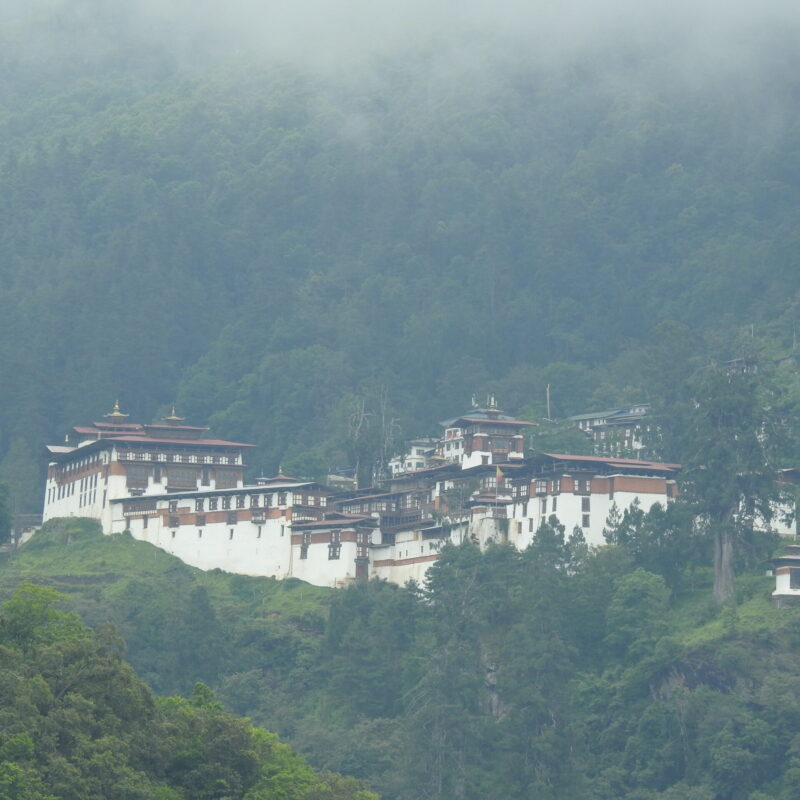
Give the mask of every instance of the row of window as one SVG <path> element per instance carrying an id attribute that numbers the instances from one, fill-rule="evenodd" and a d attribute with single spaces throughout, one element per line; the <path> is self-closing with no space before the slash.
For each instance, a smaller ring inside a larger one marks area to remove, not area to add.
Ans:
<path id="1" fill-rule="evenodd" d="M 339 560 L 341 551 L 341 532 L 335 530 L 330 533 L 330 542 L 328 545 L 328 560 Z M 311 533 L 304 533 L 300 549 L 299 559 L 304 560 L 308 559 L 308 549 L 311 543 Z"/>
<path id="2" fill-rule="evenodd" d="M 228 534 L 229 541 L 233 541 L 234 537 L 235 529 L 230 528 Z M 201 527 L 197 529 L 198 540 L 203 538 L 204 529 Z M 262 527 L 258 526 L 256 538 L 261 540 L 262 534 Z M 147 529 L 147 517 L 143 517 L 143 527 Z M 171 538 L 176 538 L 176 531 L 171 531 Z"/>
<path id="3" fill-rule="evenodd" d="M 79 482 L 76 480 L 70 482 L 61 484 L 48 490 L 48 502 L 51 502 L 73 496 Z"/>
<path id="4" fill-rule="evenodd" d="M 214 511 L 219 509 L 226 510 L 231 508 L 242 509 L 246 507 L 253 509 L 287 506 L 288 493 L 284 492 L 273 493 L 227 496 L 195 499 L 195 511 L 201 512 L 205 510 Z M 302 505 L 327 507 L 327 496 L 305 495 L 294 493 L 292 497 L 294 505 Z M 171 513 L 177 512 L 179 500 L 170 500 L 169 509 Z"/>
<path id="5" fill-rule="evenodd" d="M 80 480 L 80 491 L 79 506 L 81 507 L 95 503 L 96 498 L 96 489 L 99 477 L 99 473 L 95 473 L 85 477 Z"/>
<path id="6" fill-rule="evenodd" d="M 590 528 L 590 513 L 583 513 L 581 516 L 581 528 Z M 546 499 L 541 500 L 541 512 L 543 518 L 547 513 Z M 528 532 L 534 532 L 534 518 L 530 517 L 528 520 Z M 557 506 L 556 502 L 557 498 L 555 497 L 551 511 L 552 515 L 557 513 Z M 517 533 L 522 533 L 522 521 L 516 521 Z"/>
<path id="7" fill-rule="evenodd" d="M 197 517 L 196 521 L 198 538 L 202 540 L 205 526 L 205 520 Z M 263 526 L 259 525 L 256 531 L 256 539 L 262 539 Z M 229 528 L 228 533 L 228 540 L 233 541 L 235 533 L 235 528 Z M 170 526 L 177 529 L 179 526 L 177 519 L 170 519 Z M 148 516 L 142 516 L 143 528 L 148 528 Z M 172 529 L 171 534 L 171 538 L 175 540 L 177 531 Z M 280 535 L 284 536 L 284 528 L 282 525 Z"/>
<path id="8" fill-rule="evenodd" d="M 557 479 L 550 481 L 543 479 L 538 479 L 535 483 L 535 489 L 537 494 L 557 494 L 561 492 L 561 480 Z M 576 479 L 573 479 L 573 493 L 591 492 L 591 479 Z"/>
<path id="9" fill-rule="evenodd" d="M 119 454 L 119 460 L 150 461 L 159 461 L 169 463 L 225 464 L 234 465 L 239 463 L 239 457 L 235 455 L 211 455 L 176 453 L 153 453 L 146 451 L 121 451 Z"/>
<path id="10" fill-rule="evenodd" d="M 332 543 L 328 545 L 328 560 L 339 560 L 341 552 L 341 543 Z M 308 557 L 308 552 L 309 544 L 303 543 L 300 547 L 299 559 L 306 560 Z"/>
<path id="11" fill-rule="evenodd" d="M 96 466 L 102 463 L 107 463 L 107 453 L 97 453 L 62 465 L 57 468 L 60 476 L 68 475 L 82 470 Z"/>

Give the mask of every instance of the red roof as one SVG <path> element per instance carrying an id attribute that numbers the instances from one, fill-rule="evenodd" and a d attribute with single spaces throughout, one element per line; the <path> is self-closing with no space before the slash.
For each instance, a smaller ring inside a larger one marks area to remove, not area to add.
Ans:
<path id="1" fill-rule="evenodd" d="M 613 458 L 581 455 L 563 454 L 543 453 L 542 455 L 561 461 L 565 461 L 591 463 L 603 463 L 612 466 L 617 466 L 629 468 L 641 467 L 642 468 L 667 471 L 675 471 L 681 468 L 680 464 L 657 462 L 635 459 Z"/>
<path id="2" fill-rule="evenodd" d="M 119 442 L 144 443 L 184 445 L 190 444 L 194 446 L 216 446 L 239 447 L 254 447 L 257 445 L 230 441 L 210 439 L 165 439 L 149 437 L 144 437 L 132 435 L 108 436 L 102 441 Z"/>
<path id="3" fill-rule="evenodd" d="M 452 421 L 454 422 L 485 423 L 491 425 L 527 426 L 535 426 L 536 423 L 528 421 L 512 419 L 494 419 L 467 417 L 460 417 Z"/>
<path id="4" fill-rule="evenodd" d="M 112 428 L 119 429 L 117 428 L 134 429 L 141 429 L 144 427 L 140 424 L 136 423 L 125 423 L 93 422 L 92 424 L 97 428 Z"/>
<path id="5" fill-rule="evenodd" d="M 296 483 L 294 484 L 312 483 L 312 481 L 306 481 L 279 473 L 278 475 L 271 477 L 261 477 L 257 479 L 259 482 L 263 481 L 263 485 L 285 483 Z M 248 446 L 254 446 L 253 444 Z"/>
<path id="6" fill-rule="evenodd" d="M 161 424 L 150 424 L 141 426 L 148 429 L 178 430 L 195 431 L 203 431 L 210 429 L 207 427 L 189 426 L 183 425 Z"/>

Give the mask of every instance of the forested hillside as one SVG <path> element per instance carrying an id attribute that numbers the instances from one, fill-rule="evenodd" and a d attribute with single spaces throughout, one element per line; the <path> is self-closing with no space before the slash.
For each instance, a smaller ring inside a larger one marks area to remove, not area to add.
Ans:
<path id="1" fill-rule="evenodd" d="M 482 553 L 472 545 L 447 549 L 431 571 L 428 586 L 402 588 L 379 582 L 361 583 L 343 591 L 193 569 L 158 549 L 124 535 L 105 537 L 86 520 L 54 521 L 0 568 L 4 593 L 29 580 L 70 592 L 72 607 L 99 628 L 96 647 L 120 647 L 102 623 L 112 621 L 127 642 L 126 658 L 161 692 L 191 692 L 196 679 L 207 681 L 230 709 L 282 734 L 316 766 L 363 778 L 387 800 L 679 800 L 795 800 L 798 790 L 797 731 L 800 721 L 797 608 L 776 609 L 769 596 L 775 580 L 763 576 L 764 560 L 775 543 L 766 536 L 739 547 L 737 595 L 722 608 L 712 601 L 708 538 L 693 529 L 682 505 L 638 509 L 609 525 L 609 547 L 589 553 L 578 535 L 566 536 L 553 517 L 524 554 L 499 544 Z M 140 686 L 135 688 L 167 754 L 180 730 L 170 715 L 202 732 L 212 717 L 245 737 L 254 735 L 196 700 L 152 702 Z M 178 774 L 160 754 L 140 755 L 135 736 L 124 744 L 133 769 L 152 764 L 158 781 Z M 196 771 L 196 757 L 214 756 L 207 769 L 229 769 L 228 755 L 198 747 L 181 763 Z M 29 665 L 30 675 L 53 659 L 52 648 Z M 3 644 L 15 628 L 6 623 Z M 48 751 L 36 750 L 40 765 Z M 34 763 L 28 754 L 19 769 Z M 140 707 L 125 703 L 128 715 Z"/>
<path id="2" fill-rule="evenodd" d="M 59 440 L 67 427 L 106 412 L 117 397 L 134 418 L 148 420 L 176 401 L 179 413 L 224 435 L 259 443 L 252 469 L 274 471 L 280 461 L 297 474 L 313 475 L 354 461 L 348 424 L 355 407 L 391 420 L 394 438 L 424 433 L 439 419 L 462 410 L 472 393 L 494 390 L 507 410 L 540 415 L 548 382 L 556 417 L 617 401 L 653 400 L 653 384 L 642 377 L 652 346 L 665 346 L 665 320 L 687 326 L 679 356 L 735 357 L 746 347 L 785 353 L 792 345 L 800 277 L 797 261 L 800 199 L 798 57 L 790 25 L 764 24 L 741 41 L 709 40 L 688 50 L 670 37 L 600 35 L 584 48 L 567 29 L 558 44 L 530 46 L 506 29 L 469 30 L 466 22 L 363 56 L 356 67 L 341 67 L 323 36 L 319 59 L 253 45 L 256 34 L 233 45 L 192 20 L 151 20 L 134 4 L 37 2 L 26 11 L 3 3 L 3 79 L 0 90 L 0 457 L 16 510 L 38 509 L 42 443 Z"/>
<path id="3" fill-rule="evenodd" d="M 0 609 L 0 721 L 0 795 L 6 800 L 52 800 L 69 797 L 84 800 L 246 800 L 378 800 L 356 780 L 315 772 L 275 736 L 225 712 L 206 685 L 197 683 L 190 698 L 155 698 L 120 657 L 124 644 L 109 625 L 92 632 L 77 616 L 59 609 L 66 598 L 52 590 L 25 584 Z"/>

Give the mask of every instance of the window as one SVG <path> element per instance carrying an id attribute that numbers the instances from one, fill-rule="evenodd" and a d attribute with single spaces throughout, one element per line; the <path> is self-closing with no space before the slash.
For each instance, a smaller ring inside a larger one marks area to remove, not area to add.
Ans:
<path id="1" fill-rule="evenodd" d="M 265 508 L 267 508 L 271 507 L 272 503 L 272 495 L 270 494 L 265 494 L 264 497 L 264 504 Z"/>
<path id="2" fill-rule="evenodd" d="M 230 496 L 227 496 L 222 498 L 222 506 L 223 510 L 226 510 L 231 508 L 231 500 Z"/>
<path id="3" fill-rule="evenodd" d="M 583 497 L 581 502 L 582 508 L 582 513 L 586 513 L 590 512 L 590 505 L 591 499 L 588 497 Z"/>
<path id="4" fill-rule="evenodd" d="M 215 484 L 218 489 L 222 489 L 237 488 L 237 473 L 232 470 L 217 469 L 215 475 Z"/>
<path id="5" fill-rule="evenodd" d="M 228 456 L 227 459 L 227 463 L 230 465 L 235 465 L 237 462 L 237 457 L 235 456 Z"/>
<path id="6" fill-rule="evenodd" d="M 552 501 L 552 512 L 555 514 L 557 510 L 557 502 L 558 498 L 554 497 Z"/>
<path id="7" fill-rule="evenodd" d="M 286 503 L 286 493 L 281 491 L 278 495 L 278 505 L 285 505 Z"/>
<path id="8" fill-rule="evenodd" d="M 590 515 L 588 514 L 583 514 L 582 517 L 582 528 L 586 528 L 590 527 Z"/>
<path id="9" fill-rule="evenodd" d="M 262 526 L 259 525 L 257 529 L 257 538 L 260 539 L 262 535 Z"/>
<path id="10" fill-rule="evenodd" d="M 201 527 L 197 532 L 198 533 L 198 537 L 199 539 L 202 538 L 203 534 L 203 531 Z"/>
<path id="11" fill-rule="evenodd" d="M 543 516 L 547 513 L 547 498 L 541 498 L 540 503 L 540 511 Z"/>
<path id="12" fill-rule="evenodd" d="M 217 510 L 219 501 L 218 498 L 210 498 L 209 501 L 209 510 Z"/>
<path id="13" fill-rule="evenodd" d="M 230 529 L 229 530 L 229 540 L 233 540 L 234 534 L 234 529 L 232 528 Z"/>
<path id="14" fill-rule="evenodd" d="M 201 485 L 206 486 L 210 486 L 210 471 L 207 467 L 203 467 L 201 474 Z"/>
<path id="15" fill-rule="evenodd" d="M 202 512 L 204 509 L 204 501 L 202 498 L 198 498 L 195 502 L 195 511 Z"/>
<path id="16" fill-rule="evenodd" d="M 790 589 L 796 590 L 800 589 L 800 570 L 796 569 L 792 569 L 790 572 Z"/>
<path id="17" fill-rule="evenodd" d="M 175 528 L 179 526 L 180 522 L 179 523 L 179 518 L 176 516 L 171 516 L 170 515 L 168 525 L 169 523 L 169 527 Z M 174 538 L 174 534 L 173 532 L 173 536 Z"/>
<path id="18" fill-rule="evenodd" d="M 192 469 L 174 468 L 170 468 L 167 475 L 168 483 L 171 488 L 196 488 L 197 482 L 196 472 Z"/>
<path id="19" fill-rule="evenodd" d="M 300 548 L 300 552 L 299 559 L 303 560 L 307 559 L 308 555 L 308 544 L 303 543 Z"/>
<path id="20" fill-rule="evenodd" d="M 235 525 L 237 522 L 237 515 L 235 511 L 229 511 L 227 515 L 227 524 L 231 525 Z"/>
<path id="21" fill-rule="evenodd" d="M 146 466 L 129 466 L 126 471 L 127 483 L 128 487 L 144 488 L 148 485 L 149 470 Z"/>
<path id="22" fill-rule="evenodd" d="M 245 506 L 245 496 L 243 495 L 237 495 L 236 498 L 236 502 L 235 504 L 237 509 L 243 509 Z"/>
<path id="23" fill-rule="evenodd" d="M 148 526 L 148 516 L 144 515 L 142 519 L 142 526 L 145 530 Z"/>
<path id="24" fill-rule="evenodd" d="M 547 482 L 544 480 L 536 480 L 536 490 L 537 494 L 545 494 L 547 490 Z"/>
<path id="25" fill-rule="evenodd" d="M 340 557 L 341 545 L 331 543 L 328 548 L 328 560 L 339 560 Z"/>
<path id="26" fill-rule="evenodd" d="M 154 474 L 153 481 L 156 483 L 162 483 L 162 467 L 158 466 L 154 468 Z"/>
<path id="27" fill-rule="evenodd" d="M 481 456 L 481 461 L 482 465 L 487 465 L 489 462 L 489 457 L 488 455 L 485 455 Z"/>
<path id="28" fill-rule="evenodd" d="M 529 524 L 528 528 L 529 532 L 533 532 L 533 518 L 529 518 Z"/>
<path id="29" fill-rule="evenodd" d="M 196 524 L 198 527 L 202 527 L 206 525 L 206 520 L 205 515 L 197 515 L 196 518 Z"/>
<path id="30" fill-rule="evenodd" d="M 258 495 L 251 495 L 250 498 L 250 507 L 253 508 L 259 508 L 259 503 L 260 499 Z"/>
<path id="31" fill-rule="evenodd" d="M 176 534 L 177 533 L 173 530 L 171 533 L 171 538 L 174 539 Z"/>

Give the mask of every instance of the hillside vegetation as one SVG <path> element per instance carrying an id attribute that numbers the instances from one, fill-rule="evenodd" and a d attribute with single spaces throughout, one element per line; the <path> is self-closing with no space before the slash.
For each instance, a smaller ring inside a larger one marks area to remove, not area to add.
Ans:
<path id="1" fill-rule="evenodd" d="M 795 655 L 800 633 L 800 610 L 775 608 L 769 595 L 774 581 L 763 576 L 764 549 L 740 554 L 736 597 L 722 608 L 711 601 L 708 543 L 691 535 L 678 515 L 645 512 L 618 523 L 613 536 L 619 543 L 590 554 L 577 536 L 566 537 L 555 521 L 539 530 L 534 545 L 523 554 L 499 544 L 482 553 L 471 545 L 446 550 L 424 589 L 369 582 L 342 591 L 194 570 L 151 546 L 124 536 L 103 537 L 91 522 L 52 522 L 1 568 L 0 583 L 9 589 L 25 579 L 69 590 L 73 606 L 96 624 L 111 620 L 127 640 L 126 656 L 159 691 L 190 691 L 195 679 L 206 679 L 229 708 L 281 733 L 317 767 L 361 777 L 385 798 L 562 799 L 567 791 L 575 800 L 793 800 L 797 792 L 796 732 L 800 721 L 800 672 Z"/>
<path id="2" fill-rule="evenodd" d="M 274 735 L 224 712 L 208 687 L 198 682 L 190 698 L 155 698 L 121 658 L 122 642 L 107 624 L 93 631 L 83 625 L 76 615 L 59 610 L 63 596 L 50 589 L 23 584 L 0 609 L 0 795 L 6 800 L 55 800 L 60 797 L 87 800 L 266 800 L 280 797 L 289 800 L 378 800 L 357 781 L 330 774 L 317 774 Z"/>
<path id="3" fill-rule="evenodd" d="M 127 535 L 104 537 L 95 521 L 78 519 L 52 521 L 2 567 L 2 593 L 8 594 L 21 583 L 30 582 L 68 594 L 72 608 L 91 626 L 112 620 L 121 636 L 130 644 L 126 656 L 141 677 L 160 693 L 189 693 L 197 680 L 217 685 L 225 674 L 252 668 L 268 670 L 281 666 L 287 676 L 307 663 L 324 628 L 332 592 L 294 580 L 283 582 L 268 578 L 248 578 L 215 570 L 207 574 L 188 566 L 175 557 Z"/>

